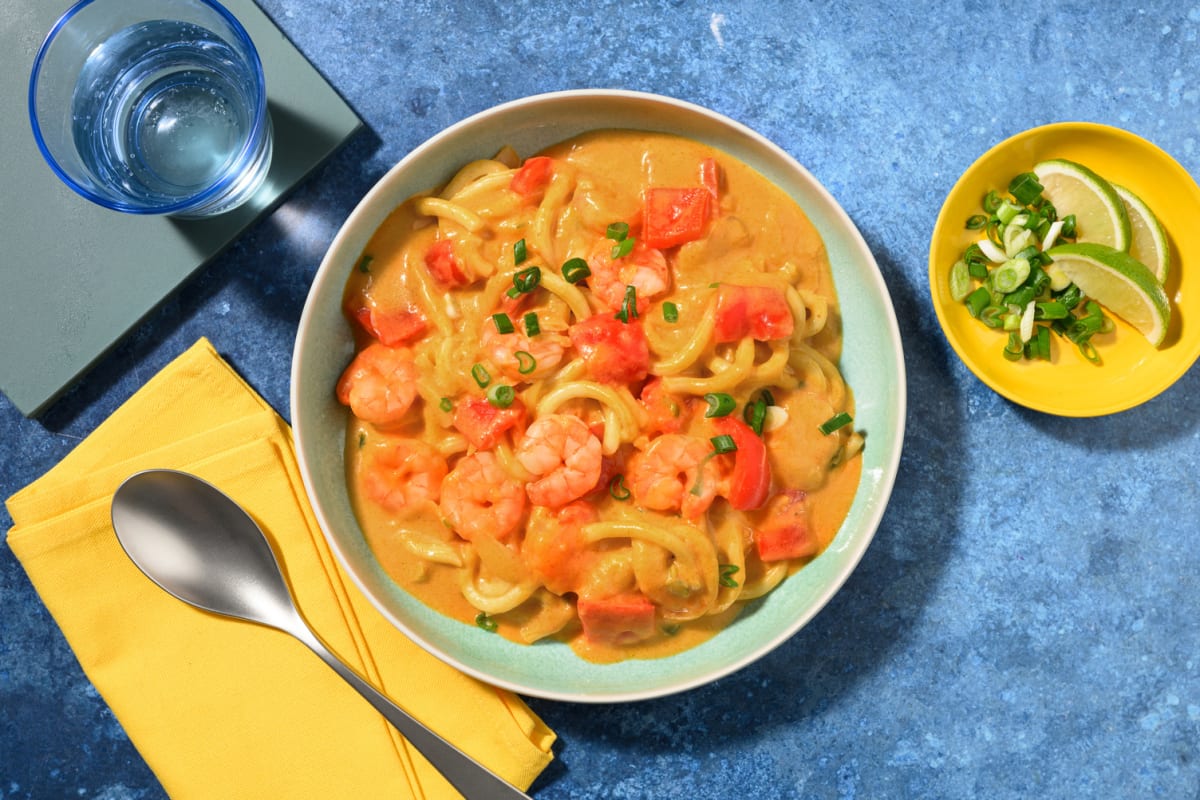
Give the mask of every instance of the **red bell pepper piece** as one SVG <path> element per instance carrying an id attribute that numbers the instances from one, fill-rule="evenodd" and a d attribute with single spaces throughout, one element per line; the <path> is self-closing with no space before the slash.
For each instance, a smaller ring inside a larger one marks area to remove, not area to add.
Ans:
<path id="1" fill-rule="evenodd" d="M 456 401 L 452 421 L 453 426 L 478 450 L 493 449 L 505 432 L 524 423 L 526 412 L 524 405 L 518 400 L 506 408 L 498 408 L 482 397 L 469 396 Z"/>
<path id="2" fill-rule="evenodd" d="M 426 252 L 424 259 L 426 265 L 430 272 L 440 284 L 448 288 L 452 288 L 468 285 L 470 279 L 463 265 L 454 252 L 453 240 L 447 239 L 439 239 Z"/>
<path id="3" fill-rule="evenodd" d="M 584 634 L 589 641 L 619 645 L 631 644 L 652 637 L 655 632 L 655 608 L 649 599 L 641 595 L 629 595 L 597 600 L 580 598 L 576 606 Z"/>
<path id="4" fill-rule="evenodd" d="M 648 372 L 650 360 L 648 343 L 642 325 L 636 320 L 623 322 L 606 313 L 600 313 L 573 325 L 568 331 L 570 340 L 583 359 L 589 375 L 599 382 L 627 384 L 643 380 Z"/>
<path id="5" fill-rule="evenodd" d="M 509 189 L 525 197 L 533 195 L 544 188 L 549 182 L 553 173 L 553 159 L 545 156 L 536 156 L 527 159 L 516 172 L 510 182 Z"/>
<path id="6" fill-rule="evenodd" d="M 711 203 L 713 198 L 708 188 L 669 188 L 655 187 L 645 191 L 641 241 L 651 248 L 665 249 L 701 238 L 709 220 Z"/>
<path id="7" fill-rule="evenodd" d="M 813 556 L 818 552 L 819 544 L 809 523 L 809 509 L 806 492 L 798 490 L 785 490 L 774 496 L 768 504 L 763 521 L 756 529 L 754 535 L 755 546 L 760 559 L 765 562 Z"/>
<path id="8" fill-rule="evenodd" d="M 738 510 L 750 510 L 758 508 L 766 501 L 770 486 L 771 476 L 766 446 L 761 438 L 745 423 L 731 416 L 713 418 L 714 427 L 719 435 L 729 435 L 737 447 L 734 457 L 734 464 L 723 493 L 732 507 Z"/>
<path id="9" fill-rule="evenodd" d="M 791 337 L 794 327 L 793 316 L 783 293 L 775 288 L 763 286 L 744 286 L 723 284 L 719 287 L 715 313 L 714 338 L 716 342 L 736 341 L 749 335 L 760 342 Z"/>
<path id="10" fill-rule="evenodd" d="M 714 202 L 719 201 L 719 190 L 720 174 L 718 165 L 715 158 L 710 157 L 702 160 L 699 167 L 700 183 L 704 187 L 709 191 Z"/>

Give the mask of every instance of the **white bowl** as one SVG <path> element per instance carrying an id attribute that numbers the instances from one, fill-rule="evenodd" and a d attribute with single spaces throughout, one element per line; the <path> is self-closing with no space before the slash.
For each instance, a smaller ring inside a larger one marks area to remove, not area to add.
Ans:
<path id="1" fill-rule="evenodd" d="M 293 357 L 291 407 L 300 468 L 315 514 L 334 552 L 356 585 L 394 625 L 435 656 L 488 683 L 531 696 L 582 702 L 630 701 L 661 696 L 703 685 L 752 663 L 800 630 L 842 586 L 869 544 L 885 510 L 897 472 L 905 422 L 905 370 L 894 310 L 875 260 L 852 221 L 813 176 L 777 146 L 742 125 L 705 108 L 661 96 L 623 91 L 595 90 L 544 94 L 506 103 L 459 122 L 425 142 L 393 167 L 355 208 L 335 238 L 316 275 L 301 318 Z M 702 645 L 675 656 L 602 665 L 583 661 L 565 643 L 516 644 L 433 611 L 389 580 L 364 540 L 349 502 L 343 456 L 346 410 L 334 399 L 334 384 L 355 351 L 351 331 L 342 313 L 342 288 L 370 237 L 394 208 L 413 194 L 444 184 L 463 163 L 489 156 L 508 144 L 524 157 L 582 132 L 605 128 L 654 130 L 678 134 L 712 145 L 749 164 L 795 198 L 821 233 L 828 251 L 844 321 L 844 352 L 840 366 L 856 398 L 855 427 L 867 431 L 861 482 L 847 517 L 828 550 L 768 595 L 750 605 L 732 625 Z"/>

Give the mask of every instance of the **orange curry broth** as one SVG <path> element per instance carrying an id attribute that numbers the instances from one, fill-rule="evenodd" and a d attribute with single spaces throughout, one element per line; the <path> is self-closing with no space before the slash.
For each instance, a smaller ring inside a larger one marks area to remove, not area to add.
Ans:
<path id="1" fill-rule="evenodd" d="M 829 304 L 829 322 L 808 344 L 836 364 L 841 351 L 841 322 L 828 259 L 821 237 L 796 202 L 740 160 L 698 142 L 664 134 L 629 131 L 595 131 L 564 142 L 540 153 L 569 163 L 595 183 L 591 191 L 602 207 L 596 210 L 596 222 L 637 219 L 643 186 L 695 186 L 697 163 L 714 155 L 722 168 L 719 216 L 711 222 L 705 238 L 668 250 L 675 280 L 697 285 L 720 281 L 748 259 L 767 264 L 789 260 L 799 268 L 798 286 L 824 296 Z M 472 626 L 479 612 L 463 598 L 454 568 L 424 561 L 396 542 L 398 525 L 447 540 L 455 536 L 435 512 L 399 520 L 365 496 L 360 471 L 362 444 L 377 433 L 371 425 L 351 417 L 347 427 L 346 462 L 352 505 L 368 542 L 386 572 L 407 591 L 432 608 Z M 861 457 L 837 463 L 838 447 L 816 428 L 830 416 L 826 402 L 795 403 L 790 408 L 789 435 L 766 434 L 773 483 L 807 491 L 811 515 L 809 522 L 822 550 L 829 545 L 849 510 L 860 479 Z M 369 271 L 355 268 L 347 281 L 346 298 L 358 297 L 367 290 L 381 307 L 407 291 L 406 271 L 425 268 L 423 255 L 433 241 L 437 227 L 415 213 L 411 199 L 394 211 L 376 232 L 363 252 L 370 254 Z M 634 644 L 615 645 L 587 641 L 576 619 L 552 638 L 567 641 L 580 657 L 596 662 L 669 656 L 700 644 L 734 620 L 744 603 L 736 602 L 728 610 L 680 624 L 677 629 Z M 525 609 L 521 607 L 497 616 L 499 634 L 518 642 Z M 424 420 L 413 408 L 398 432 L 407 436 L 420 436 Z M 617 502 L 602 491 L 587 496 L 600 512 Z M 789 564 L 789 575 L 811 560 L 803 557 Z M 659 304 L 674 297 L 670 293 L 656 299 L 652 313 L 659 314 Z M 365 345 L 367 339 L 359 327 L 350 321 Z M 558 264 L 543 264 L 543 268 L 557 270 Z M 853 399 L 848 396 L 847 407 L 853 413 Z M 455 291 L 477 291 L 478 285 Z"/>

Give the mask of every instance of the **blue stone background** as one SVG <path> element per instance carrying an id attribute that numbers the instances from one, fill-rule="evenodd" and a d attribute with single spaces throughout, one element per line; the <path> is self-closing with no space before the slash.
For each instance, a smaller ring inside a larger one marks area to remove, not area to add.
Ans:
<path id="1" fill-rule="evenodd" d="M 960 0 L 930 3 L 664 2 L 259 0 L 264 9 L 360 114 L 368 126 L 275 212 L 169 299 L 39 420 L 27 420 L 0 397 L 0 496 L 6 497 L 54 464 L 157 370 L 203 335 L 286 417 L 291 347 L 303 300 L 323 252 L 355 203 L 394 162 L 441 128 L 499 102 L 550 90 L 599 87 L 652 91 L 711 107 L 763 133 L 802 162 L 848 211 L 876 256 L 897 310 L 909 375 L 907 440 L 895 493 L 874 542 L 840 594 L 798 635 L 756 664 L 709 687 L 638 705 L 594 706 L 530 701 L 559 735 L 557 759 L 532 788 L 534 798 L 1196 798 L 1200 793 L 1200 504 L 1195 481 L 1200 465 L 1200 373 L 1193 369 L 1168 391 L 1135 410 L 1100 419 L 1061 419 L 1016 407 L 984 386 L 957 361 L 938 328 L 926 286 L 927 244 L 940 203 L 961 171 L 993 144 L 1031 126 L 1069 119 L 1121 126 L 1161 146 L 1193 174 L 1200 174 L 1197 139 L 1200 6 L 1174 2 L 1017 4 Z M 161 799 L 161 789 L 86 678 L 7 547 L 0 546 L 0 798 Z M 5 97 L 5 112 L 24 115 L 23 99 Z"/>

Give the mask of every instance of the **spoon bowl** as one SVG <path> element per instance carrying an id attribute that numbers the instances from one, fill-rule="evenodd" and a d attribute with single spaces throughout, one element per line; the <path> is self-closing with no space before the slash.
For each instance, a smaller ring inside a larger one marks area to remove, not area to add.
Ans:
<path id="1" fill-rule="evenodd" d="M 305 622 L 296 606 L 279 560 L 264 532 L 244 509 L 216 487 L 188 473 L 169 470 L 150 470 L 130 476 L 114 493 L 110 515 L 118 540 L 135 565 L 157 585 L 175 597 L 200 609 L 266 626 L 292 635 L 311 649 L 393 724 L 465 798 L 511 799 L 528 797 L 410 716 L 334 655 Z"/>

